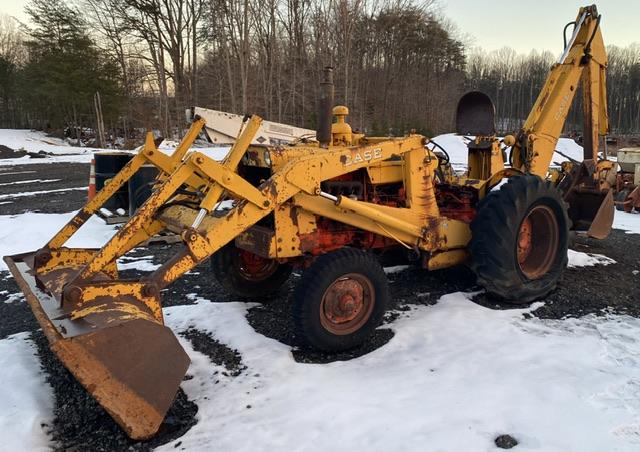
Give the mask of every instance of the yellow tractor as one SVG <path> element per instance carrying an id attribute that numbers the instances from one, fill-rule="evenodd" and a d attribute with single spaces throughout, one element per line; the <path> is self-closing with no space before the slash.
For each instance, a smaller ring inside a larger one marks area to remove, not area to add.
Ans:
<path id="1" fill-rule="evenodd" d="M 596 237 L 606 237 L 612 224 L 613 206 L 610 185 L 611 162 L 597 160 L 598 138 L 607 131 L 605 84 L 606 57 L 595 6 L 581 8 L 561 60 L 552 68 L 543 90 L 521 130 L 500 140 L 494 130 L 494 109 L 488 97 L 476 92 L 465 95 L 458 104 L 457 132 L 475 137 L 469 144 L 469 170 L 462 176 L 453 171 L 444 151 L 430 151 L 426 137 L 414 133 L 402 138 L 368 137 L 350 130 L 347 107 L 333 107 L 332 69 L 324 70 L 317 140 L 276 147 L 250 145 L 262 121 L 256 116 L 248 117 L 227 157 L 220 163 L 199 152 L 187 152 L 205 123 L 198 118 L 171 157 L 158 151 L 150 134 L 139 153 L 39 251 L 4 258 L 58 357 L 132 438 L 143 439 L 156 433 L 188 367 L 189 358 L 163 320 L 160 291 L 194 267 L 209 259 L 220 284 L 241 297 L 261 297 L 283 285 L 293 268 L 305 271 L 296 289 L 292 309 L 298 334 L 310 346 L 332 352 L 360 345 L 381 322 L 389 297 L 388 283 L 377 256 L 399 250 L 430 271 L 468 262 L 487 291 L 513 303 L 527 303 L 552 291 L 566 265 L 570 230 L 575 228 Z M 152 195 L 111 239 L 99 250 L 67 248 L 63 245 L 135 172 L 150 163 L 160 170 Z M 139 280 L 123 280 L 118 277 L 117 259 L 157 233 L 167 230 L 179 233 L 183 242 L 177 254 L 153 273 Z M 562 169 L 548 175 L 553 152 L 574 96 L 582 81 L 587 135 L 584 162 L 564 165 Z M 503 147 L 512 147 L 506 162 Z"/>

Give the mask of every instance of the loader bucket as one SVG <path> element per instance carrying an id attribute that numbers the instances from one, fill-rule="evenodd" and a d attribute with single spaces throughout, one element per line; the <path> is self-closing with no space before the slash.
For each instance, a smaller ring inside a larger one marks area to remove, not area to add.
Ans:
<path id="1" fill-rule="evenodd" d="M 147 439 L 156 433 L 173 401 L 179 386 L 189 365 L 189 358 L 173 334 L 147 305 L 129 294 L 112 297 L 98 297 L 93 301 L 81 303 L 60 302 L 62 286 L 77 274 L 82 266 L 76 263 L 38 275 L 34 268 L 34 253 L 4 257 L 11 272 L 25 296 L 53 351 L 65 366 L 126 432 L 133 439 Z M 112 277 L 106 273 L 99 276 L 106 282 Z"/>

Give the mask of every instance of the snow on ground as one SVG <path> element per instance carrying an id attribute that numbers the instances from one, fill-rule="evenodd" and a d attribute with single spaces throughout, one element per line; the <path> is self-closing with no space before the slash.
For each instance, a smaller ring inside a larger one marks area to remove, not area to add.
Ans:
<path id="1" fill-rule="evenodd" d="M 67 188 L 48 190 L 40 190 L 36 191 L 26 192 L 7 194 L 0 195 L 0 200 L 4 200 L 8 199 L 12 200 L 15 198 L 28 197 L 35 196 L 43 194 L 57 193 L 61 192 L 65 192 L 77 190 L 81 190 L 86 191 L 88 187 L 75 187 L 73 188 Z"/>
<path id="2" fill-rule="evenodd" d="M 55 155 L 45 155 L 41 158 L 34 158 L 30 156 L 26 156 L 7 159 L 0 159 L 0 166 L 7 166 L 49 163 L 89 163 L 93 157 L 93 153 L 102 150 L 92 147 L 74 147 L 64 140 L 46 136 L 45 132 L 19 129 L 0 129 L 0 144 L 8 147 L 16 151 L 21 150 L 36 153 L 43 152 Z M 216 160 L 223 160 L 231 146 L 210 146 L 199 143 L 190 150 L 200 152 Z M 164 140 L 158 149 L 167 154 L 171 154 L 180 143 L 176 141 Z"/>
<path id="3" fill-rule="evenodd" d="M 408 265 L 397 265 L 395 266 L 385 267 L 383 271 L 387 274 L 399 273 L 411 267 Z"/>
<path id="4" fill-rule="evenodd" d="M 90 163 L 93 153 L 86 153 L 88 154 L 76 155 L 65 155 L 45 156 L 42 158 L 32 158 L 27 155 L 23 157 L 4 159 L 0 159 L 0 167 L 10 166 L 38 164 L 59 163 Z"/>
<path id="5" fill-rule="evenodd" d="M 52 137 L 48 137 L 44 132 L 25 129 L 0 129 L 0 144 L 16 151 L 22 150 L 33 153 L 38 153 L 42 152 L 54 155 L 43 155 L 42 158 L 33 158 L 28 155 L 20 157 L 5 159 L 0 159 L 0 166 L 7 166 L 50 163 L 89 163 L 95 148 L 87 147 L 80 147 L 72 146 L 64 140 Z"/>
<path id="6" fill-rule="evenodd" d="M 613 228 L 624 230 L 628 233 L 640 234 L 640 212 L 627 213 L 625 212 L 616 210 L 613 224 Z"/>
<path id="7" fill-rule="evenodd" d="M 9 186 L 16 185 L 29 184 L 40 183 L 38 184 L 57 182 L 61 181 L 63 179 L 36 179 L 32 180 L 25 180 L 9 182 L 4 183 L 0 183 L 0 186 Z M 11 173 L 6 173 L 2 172 L 4 173 L 0 173 L 0 175 L 10 174 Z"/>
<path id="8" fill-rule="evenodd" d="M 568 252 L 568 268 L 576 267 L 580 267 L 600 265 L 607 265 L 616 263 L 616 261 L 606 256 L 600 254 L 579 252 L 569 249 Z"/>
<path id="9" fill-rule="evenodd" d="M 1 301 L 8 304 L 16 302 L 20 302 L 24 301 L 24 296 L 21 292 L 15 293 L 9 293 L 8 291 L 4 290 L 0 292 L 0 301 Z"/>
<path id="10" fill-rule="evenodd" d="M 199 152 L 215 160 L 219 161 L 223 159 L 231 148 L 232 147 L 227 145 L 217 146 L 209 146 L 198 143 L 191 148 L 189 152 Z M 159 145 L 158 149 L 167 155 L 171 155 L 175 150 L 179 144 L 179 143 L 175 141 L 165 140 Z"/>
<path id="11" fill-rule="evenodd" d="M 132 257 L 128 256 L 124 256 L 118 259 L 118 270 L 125 270 L 134 269 L 140 271 L 149 272 L 154 271 L 160 267 L 160 264 L 153 264 L 153 257 L 151 254 L 150 256 Z"/>
<path id="12" fill-rule="evenodd" d="M 238 378 L 227 376 L 205 356 L 194 351 L 187 340 L 179 339 L 193 360 L 189 372 L 194 378 L 181 384 L 189 397 L 199 405 L 198 422 L 187 434 L 160 449 L 173 451 L 176 441 L 188 450 L 293 450 L 423 450 L 427 443 L 429 450 L 493 451 L 493 438 L 505 432 L 520 440 L 519 450 L 569 451 L 636 450 L 640 445 L 640 361 L 640 320 L 624 316 L 588 317 L 559 321 L 525 320 L 522 316 L 527 310 L 494 311 L 474 304 L 468 299 L 472 294 L 453 293 L 445 296 L 434 306 L 415 306 L 390 325 L 397 335 L 382 348 L 354 360 L 320 365 L 296 363 L 289 347 L 256 332 L 245 319 L 249 303 L 213 303 L 194 295 L 195 305 L 164 308 L 167 325 L 177 332 L 192 326 L 210 333 L 218 340 L 239 351 L 247 368 Z M 49 387 L 44 383 L 30 344 L 20 334 L 0 342 L 0 429 L 10 432 L 11 450 L 45 448 L 48 441 L 39 424 L 50 422 L 53 407 Z M 26 214 L 0 217 L 0 255 L 4 255 L 37 249 L 74 214 Z M 92 218 L 70 245 L 75 246 L 101 246 L 114 232 L 114 228 Z M 120 267 L 154 270 L 151 256 L 144 256 L 135 261 L 127 257 L 120 260 Z M 604 256 L 572 253 L 574 265 L 602 264 L 609 261 Z"/>
<path id="13" fill-rule="evenodd" d="M 23 451 L 50 450 L 50 440 L 46 433 L 47 425 L 52 425 L 54 404 L 52 391 L 40 368 L 40 363 L 35 352 L 35 347 L 28 338 L 28 333 L 18 333 L 0 341 L 0 430 L 2 437 L 0 444 L 0 451 Z"/>
<path id="14" fill-rule="evenodd" d="M 8 147 L 16 151 L 20 150 L 37 153 L 41 151 L 53 154 L 83 154 L 92 153 L 91 148 L 71 146 L 67 141 L 53 137 L 48 137 L 45 132 L 25 129 L 0 129 L 0 144 Z"/>
<path id="15" fill-rule="evenodd" d="M 522 318 L 526 310 L 491 310 L 468 301 L 471 294 L 455 293 L 444 296 L 435 306 L 417 306 L 390 325 L 396 333 L 389 343 L 369 354 L 350 361 L 318 365 L 295 363 L 289 347 L 256 333 L 244 317 L 249 305 L 241 303 L 211 303 L 201 300 L 195 305 L 165 308 L 166 323 L 174 330 L 184 330 L 191 326 L 211 333 L 216 339 L 239 351 L 248 369 L 235 378 L 212 374 L 219 369 L 181 340 L 193 361 L 189 373 L 195 377 L 181 386 L 199 406 L 198 423 L 181 438 L 159 449 L 171 451 L 178 440 L 186 450 L 209 450 L 213 445 L 220 450 L 252 451 L 267 450 L 384 450 L 481 451 L 494 450 L 493 439 L 501 433 L 512 434 L 520 443 L 518 450 L 572 451 L 637 450 L 640 445 L 640 362 L 639 319 L 623 316 L 595 317 L 555 321 Z"/>
<path id="16" fill-rule="evenodd" d="M 0 256 L 4 256 L 37 250 L 49 241 L 57 231 L 72 218 L 75 212 L 60 214 L 29 213 L 17 215 L 0 215 Z M 75 247 L 102 247 L 115 232 L 115 226 L 107 225 L 100 219 L 93 216 L 69 241 L 66 246 Z M 0 270 L 7 270 L 6 264 L 0 259 Z"/>

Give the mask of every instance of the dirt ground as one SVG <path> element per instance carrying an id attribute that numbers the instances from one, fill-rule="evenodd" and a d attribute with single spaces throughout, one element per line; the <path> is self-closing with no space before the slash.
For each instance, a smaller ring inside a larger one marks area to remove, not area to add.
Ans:
<path id="1" fill-rule="evenodd" d="M 14 302 L 0 304 L 0 339 L 21 331 L 31 331 L 47 378 L 54 390 L 56 406 L 54 423 L 49 428 L 59 450 L 146 450 L 179 437 L 196 422 L 197 407 L 181 390 L 158 435 L 148 442 L 135 442 L 128 439 L 111 419 L 73 378 L 48 349 L 45 339 L 23 298 L 16 294 Z M 495 309 L 511 309 L 482 292 L 473 275 L 465 266 L 430 273 L 418 268 L 410 267 L 402 271 L 388 273 L 393 301 L 384 324 L 368 342 L 357 349 L 335 355 L 329 355 L 302 349 L 293 332 L 290 309 L 293 289 L 300 276 L 295 273 L 276 295 L 249 311 L 248 320 L 257 332 L 294 347 L 294 356 L 297 361 L 317 363 L 351 359 L 376 349 L 390 340 L 394 334 L 388 327 L 410 304 L 434 304 L 444 294 L 459 291 L 478 291 L 474 302 Z M 578 237 L 572 248 L 578 251 L 603 254 L 614 259 L 618 263 L 610 265 L 567 269 L 557 288 L 533 314 L 543 318 L 561 318 L 594 313 L 615 312 L 640 317 L 640 241 L 637 236 L 615 230 L 604 242 Z M 0 195 L 79 187 L 86 187 L 88 164 L 36 164 L 0 168 L 0 184 L 19 181 L 61 179 L 53 182 L 34 182 L 0 186 Z M 238 300 L 224 292 L 212 276 L 207 264 L 203 264 L 163 291 L 164 306 L 192 303 L 186 295 L 196 292 L 202 298 L 223 301 Z M 19 214 L 27 211 L 50 212 L 68 212 L 81 207 L 85 200 L 86 192 L 79 190 L 19 197 L 9 202 L 10 198 L 0 201 L 0 215 Z M 183 336 L 214 362 L 225 367 L 230 376 L 237 375 L 244 370 L 241 356 L 210 336 L 196 330 L 188 330 Z M 175 250 L 175 245 L 159 244 L 146 249 L 132 251 L 131 257 L 154 255 L 153 263 L 163 263 Z M 20 293 L 8 272 L 0 272 L 0 292 Z M 142 276 L 137 270 L 126 270 L 121 273 L 127 277 Z"/>

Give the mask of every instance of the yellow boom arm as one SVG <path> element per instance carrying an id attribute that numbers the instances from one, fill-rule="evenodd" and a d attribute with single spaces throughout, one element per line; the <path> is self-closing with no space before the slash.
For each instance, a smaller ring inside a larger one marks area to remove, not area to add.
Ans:
<path id="1" fill-rule="evenodd" d="M 512 166 L 521 170 L 544 178 L 547 173 L 554 151 L 579 84 L 582 83 L 584 116 L 584 159 L 597 160 L 599 135 L 605 135 L 608 130 L 608 123 L 605 74 L 607 63 L 607 57 L 599 25 L 600 19 L 596 7 L 592 6 L 580 8 L 571 37 L 559 61 L 552 67 L 544 86 L 515 142 L 512 152 Z"/>

